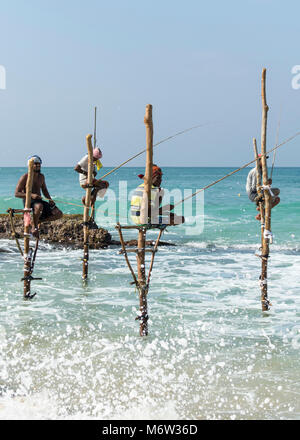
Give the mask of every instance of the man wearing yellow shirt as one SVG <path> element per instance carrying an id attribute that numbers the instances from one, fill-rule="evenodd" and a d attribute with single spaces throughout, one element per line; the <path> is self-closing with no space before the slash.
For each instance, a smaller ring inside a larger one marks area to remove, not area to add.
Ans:
<path id="1" fill-rule="evenodd" d="M 184 217 L 178 216 L 171 211 L 174 209 L 174 205 L 167 204 L 169 205 L 162 206 L 162 200 L 164 195 L 164 191 L 161 187 L 162 179 L 163 174 L 161 168 L 154 164 L 153 163 L 152 174 L 152 186 L 150 195 L 151 199 L 150 203 L 151 207 L 151 215 L 148 219 L 148 223 L 155 225 L 169 226 L 173 226 L 181 224 L 185 222 Z M 141 224 L 141 209 L 143 197 L 144 183 L 136 187 L 131 199 L 131 219 L 136 224 Z M 144 174 L 137 175 L 140 179 L 144 179 Z"/>

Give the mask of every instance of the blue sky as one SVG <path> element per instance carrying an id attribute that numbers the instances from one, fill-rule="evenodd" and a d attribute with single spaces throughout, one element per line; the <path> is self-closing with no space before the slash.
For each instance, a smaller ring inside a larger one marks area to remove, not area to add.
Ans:
<path id="1" fill-rule="evenodd" d="M 103 163 L 108 166 L 117 165 L 144 147 L 145 133 L 143 119 L 146 103 L 153 104 L 154 128 L 154 141 L 199 123 L 210 124 L 164 144 L 155 150 L 155 162 L 163 166 L 238 166 L 252 159 L 252 136 L 260 137 L 261 104 L 260 97 L 260 80 L 262 67 L 267 67 L 267 100 L 270 108 L 269 117 L 268 147 L 275 144 L 277 124 L 280 117 L 279 139 L 282 140 L 300 130 L 300 91 L 292 88 L 292 67 L 300 64 L 299 39 L 300 2 L 294 1 L 258 0 L 228 1 L 146 1 L 46 0 L 7 0 L 0 5 L 0 64 L 6 68 L 6 90 L 0 90 L 0 166 L 23 166 L 28 155 L 36 153 L 42 156 L 45 166 L 73 166 L 86 151 L 85 135 L 93 130 L 93 109 L 96 104 L 99 108 L 98 137 L 104 154 Z M 300 166 L 300 137 L 281 149 L 277 156 L 277 166 Z M 133 166 L 142 165 L 145 161 L 142 157 L 129 164 Z"/>

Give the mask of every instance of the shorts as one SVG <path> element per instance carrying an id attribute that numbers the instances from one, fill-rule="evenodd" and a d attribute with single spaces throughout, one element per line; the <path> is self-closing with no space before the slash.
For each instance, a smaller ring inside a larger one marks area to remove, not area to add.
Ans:
<path id="1" fill-rule="evenodd" d="M 280 189 L 276 188 L 271 188 L 271 190 L 274 195 L 272 196 L 271 197 L 272 202 L 275 202 L 275 200 L 278 196 L 280 192 Z M 257 195 L 257 192 L 252 191 L 249 195 L 249 199 L 253 202 L 255 202 L 255 199 Z"/>
<path id="2" fill-rule="evenodd" d="M 40 219 L 43 220 L 47 219 L 47 218 L 52 216 L 52 210 L 56 207 L 54 204 L 52 208 L 49 203 L 43 200 L 35 200 L 31 202 L 31 206 L 32 210 L 34 206 L 36 203 L 41 203 L 43 206 L 42 215 L 41 213 Z M 23 202 L 25 207 L 25 199 Z"/>
<path id="3" fill-rule="evenodd" d="M 251 191 L 253 192 L 251 192 L 248 194 L 249 198 L 252 202 L 254 202 L 257 195 L 257 192 Z"/>

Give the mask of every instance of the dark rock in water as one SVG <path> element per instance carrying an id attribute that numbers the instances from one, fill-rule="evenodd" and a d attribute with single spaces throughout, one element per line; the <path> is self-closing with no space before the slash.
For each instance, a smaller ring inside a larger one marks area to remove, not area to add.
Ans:
<path id="1" fill-rule="evenodd" d="M 70 246 L 74 248 L 82 248 L 83 238 L 83 229 L 82 225 L 83 219 L 82 215 L 73 215 L 65 214 L 62 219 L 52 222 L 46 222 L 41 224 L 40 233 L 40 238 L 42 241 L 64 246 Z M 111 243 L 111 236 L 108 231 L 102 228 L 95 230 L 90 230 L 90 249 L 107 248 Z M 8 215 L 1 215 L 0 220 L 0 238 L 12 238 L 11 233 L 11 228 Z M 16 231 L 23 237 L 23 216 L 19 215 L 14 215 L 14 222 Z"/>
<path id="2" fill-rule="evenodd" d="M 78 214 L 65 214 L 62 219 L 52 222 L 46 222 L 41 224 L 40 231 L 40 238 L 42 241 L 64 247 L 67 246 L 74 248 L 82 248 L 83 244 L 83 216 Z M 89 239 L 90 245 L 90 249 L 100 249 L 106 248 L 109 246 L 121 246 L 120 241 L 112 240 L 111 235 L 106 229 L 99 227 L 99 229 L 90 229 Z M 0 217 L 0 239 L 5 239 L 12 238 L 11 231 L 11 227 L 8 215 L 2 214 Z M 16 232 L 20 234 L 20 238 L 23 239 L 23 215 L 14 215 L 14 221 Z M 126 242 L 126 246 L 137 246 L 137 240 L 131 240 Z M 166 242 L 160 242 L 159 246 L 175 246 L 174 244 Z M 147 246 L 154 246 L 155 240 L 145 242 Z M 0 252 L 10 252 L 5 250 L 0 250 Z"/>
<path id="3" fill-rule="evenodd" d="M 67 217 L 65 214 L 63 218 L 54 222 L 42 223 L 40 231 L 41 237 L 52 243 L 56 243 L 62 245 L 71 245 L 76 248 L 82 248 L 83 240 L 83 227 L 82 225 L 83 219 L 81 215 Z M 97 229 L 93 229 L 89 231 L 89 237 L 90 249 L 106 248 L 111 242 L 111 236 L 108 231 L 102 228 Z"/>

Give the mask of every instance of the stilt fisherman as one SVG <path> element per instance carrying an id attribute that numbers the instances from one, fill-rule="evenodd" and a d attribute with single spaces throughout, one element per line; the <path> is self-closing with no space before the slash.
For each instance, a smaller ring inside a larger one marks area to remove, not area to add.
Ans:
<path id="1" fill-rule="evenodd" d="M 45 176 L 41 172 L 42 159 L 37 155 L 33 155 L 27 159 L 34 159 L 34 166 L 33 168 L 34 172 L 31 199 L 31 205 L 33 216 L 31 232 L 33 236 L 38 237 L 39 235 L 39 229 L 38 227 L 39 223 L 47 221 L 54 221 L 59 219 L 64 215 L 57 207 L 54 201 L 52 200 L 46 185 Z M 26 185 L 28 174 L 27 172 L 18 181 L 15 192 L 15 197 L 23 199 L 23 203 L 25 207 L 26 191 Z M 42 199 L 41 192 L 49 201 L 49 203 L 43 200 Z"/>
<path id="2" fill-rule="evenodd" d="M 103 198 L 109 185 L 109 183 L 100 179 L 99 180 L 95 179 L 97 173 L 103 166 L 100 160 L 102 157 L 102 152 L 98 147 L 93 149 L 93 159 L 94 165 L 93 176 L 94 178 L 92 183 L 93 187 L 91 194 L 91 206 L 94 206 L 98 193 L 102 199 Z M 88 188 L 87 187 L 88 163 L 88 154 L 86 154 L 78 163 L 75 167 L 74 170 L 79 173 L 79 180 L 80 186 L 84 189 Z M 82 203 L 85 204 L 85 197 L 82 197 Z"/>
<path id="3" fill-rule="evenodd" d="M 249 199 L 253 202 L 258 206 L 259 200 L 259 196 L 257 192 L 257 171 L 255 166 L 249 173 L 247 178 L 246 189 Z M 271 209 L 280 203 L 280 198 L 278 197 L 280 193 L 280 188 L 271 188 Z M 258 156 L 258 162 L 259 166 L 258 171 L 261 176 L 262 174 L 261 153 Z M 257 214 L 255 218 L 260 221 L 261 219 L 260 214 Z M 269 179 L 268 185 L 272 185 L 272 179 Z M 258 212 L 259 211 L 259 207 L 257 207 Z M 267 158 L 270 156 L 266 156 L 266 160 Z"/>
<path id="4" fill-rule="evenodd" d="M 162 178 L 163 174 L 161 168 L 154 164 L 152 170 L 152 178 L 151 201 L 151 217 L 149 217 L 148 222 L 153 225 L 157 225 L 172 226 L 182 224 L 185 220 L 183 216 L 178 216 L 170 211 L 174 210 L 174 205 L 169 204 L 161 207 L 164 194 L 164 190 L 161 188 Z M 140 215 L 141 217 L 141 210 L 144 188 L 144 182 L 135 189 L 131 201 L 131 219 L 136 224 L 141 224 Z M 144 179 L 144 174 L 137 175 L 140 179 Z"/>

